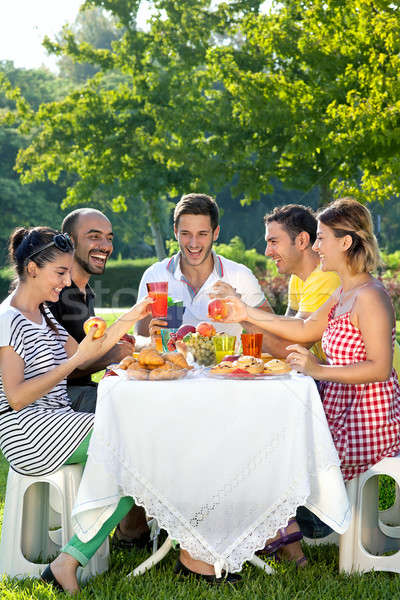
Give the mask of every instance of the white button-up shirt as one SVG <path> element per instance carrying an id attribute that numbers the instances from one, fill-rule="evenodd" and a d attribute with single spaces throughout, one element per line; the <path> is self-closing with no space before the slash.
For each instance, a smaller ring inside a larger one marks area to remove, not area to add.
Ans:
<path id="1" fill-rule="evenodd" d="M 233 287 L 245 303 L 253 307 L 260 307 L 268 303 L 257 279 L 248 267 L 218 255 L 213 250 L 214 268 L 208 278 L 200 289 L 196 291 L 182 274 L 180 263 L 180 253 L 156 263 L 149 267 L 145 272 L 140 283 L 138 294 L 138 302 L 147 295 L 146 283 L 160 281 L 168 281 L 168 295 L 175 301 L 182 301 L 185 308 L 183 319 L 183 324 L 189 324 L 195 327 L 202 321 L 211 321 L 208 317 L 208 305 L 211 300 L 208 294 L 214 284 L 218 281 L 226 282 Z M 217 331 L 222 332 L 239 337 L 242 331 L 241 325 L 237 323 L 220 323 L 212 321 Z"/>

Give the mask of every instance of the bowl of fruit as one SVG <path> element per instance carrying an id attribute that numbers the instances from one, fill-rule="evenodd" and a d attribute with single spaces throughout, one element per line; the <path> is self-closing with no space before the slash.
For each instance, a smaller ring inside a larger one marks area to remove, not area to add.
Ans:
<path id="1" fill-rule="evenodd" d="M 198 365 L 207 366 L 215 364 L 216 360 L 215 349 L 213 341 L 213 337 L 217 334 L 215 328 L 211 323 L 205 322 L 201 322 L 196 327 L 195 332 L 191 332 L 184 336 L 183 341 L 188 349 L 192 354 L 195 361 Z"/>

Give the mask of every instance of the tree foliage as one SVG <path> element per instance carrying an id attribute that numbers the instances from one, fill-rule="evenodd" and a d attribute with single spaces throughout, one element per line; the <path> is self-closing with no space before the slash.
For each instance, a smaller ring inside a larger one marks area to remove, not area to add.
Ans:
<path id="1" fill-rule="evenodd" d="M 228 3 L 205 0 L 156 0 L 149 31 L 137 31 L 136 20 L 139 0 L 86 0 L 80 23 L 53 42 L 47 41 L 47 47 L 61 56 L 65 66 L 92 65 L 93 77 L 75 75 L 82 83 L 63 97 L 39 103 L 25 100 L 16 89 L 7 91 L 16 103 L 21 134 L 32 137 L 28 146 L 19 151 L 17 166 L 24 182 L 47 181 L 69 183 L 63 207 L 98 202 L 125 216 L 133 228 L 145 221 L 149 224 L 159 257 L 163 255 L 171 199 L 187 191 L 206 191 L 216 194 L 234 181 L 233 198 L 249 203 L 274 192 L 274 179 L 307 195 L 318 186 L 322 203 L 339 194 L 350 193 L 364 200 L 380 201 L 399 194 L 399 91 L 400 21 L 398 9 L 387 1 L 357 0 L 282 0 L 266 14 L 261 12 L 259 0 L 232 0 Z M 96 21 L 98 30 L 94 35 L 90 28 Z"/>
<path id="2" fill-rule="evenodd" d="M 387 1 L 359 0 L 346 1 L 330 0 L 283 0 L 268 14 L 246 15 L 235 32 L 243 38 L 238 48 L 232 45 L 210 49 L 209 67 L 222 85 L 210 100 L 220 121 L 228 112 L 231 122 L 225 121 L 225 134 L 216 139 L 215 151 L 228 157 L 230 172 L 240 171 L 239 188 L 251 201 L 268 188 L 271 176 L 276 177 L 291 187 L 308 190 L 317 184 L 321 190 L 321 201 L 325 202 L 334 195 L 351 194 L 365 200 L 383 200 L 399 192 L 399 103 L 400 11 Z M 230 110 L 224 112 L 217 110 L 225 103 L 230 103 Z M 239 132 L 245 133 L 245 144 L 238 144 Z"/>

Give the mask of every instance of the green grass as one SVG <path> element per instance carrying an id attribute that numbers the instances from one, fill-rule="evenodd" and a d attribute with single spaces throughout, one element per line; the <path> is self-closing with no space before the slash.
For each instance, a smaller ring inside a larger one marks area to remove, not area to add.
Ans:
<path id="1" fill-rule="evenodd" d="M 211 600 L 216 599 L 267 600 L 394 600 L 400 596 L 400 577 L 396 574 L 383 572 L 349 576 L 338 573 L 338 547 L 331 545 L 304 547 L 311 566 L 297 572 L 292 564 L 279 564 L 275 575 L 269 576 L 250 565 L 245 565 L 242 573 L 243 581 L 238 588 L 233 589 L 229 586 L 212 587 L 200 582 L 179 581 L 173 574 L 173 566 L 177 554 L 174 550 L 156 567 L 146 574 L 130 580 L 125 577 L 131 570 L 147 557 L 146 551 L 116 552 L 111 553 L 110 568 L 108 572 L 95 578 L 83 587 L 78 599 L 115 600 Z M 55 592 L 37 580 L 31 579 L 19 580 L 4 578 L 0 583 L 0 600 L 54 600 L 54 598 L 65 598 L 64 594 Z M 387 477 L 381 477 L 380 509 L 387 508 L 393 502 L 394 486 L 393 481 Z M 4 458 L 0 455 L 0 526 L 2 521 L 8 466 Z M 115 319 L 115 315 L 103 315 L 109 324 Z"/>
<path id="2" fill-rule="evenodd" d="M 311 566 L 297 572 L 292 564 L 278 564 L 276 575 L 270 576 L 249 565 L 245 565 L 243 572 L 243 581 L 238 589 L 233 589 L 229 586 L 211 587 L 201 582 L 183 581 L 177 579 L 173 574 L 174 561 L 177 555 L 174 550 L 156 567 L 144 575 L 128 580 L 125 576 L 147 556 L 146 551 L 112 552 L 109 572 L 96 577 L 83 587 L 79 599 L 118 600 L 122 599 L 153 600 L 198 600 L 238 598 L 243 599 L 282 600 L 295 599 L 318 600 L 359 599 L 378 600 L 399 598 L 400 592 L 400 576 L 389 573 L 369 573 L 362 575 L 347 576 L 338 574 L 338 550 L 334 545 L 318 547 L 304 547 Z M 23 600 L 34 599 L 47 600 L 66 597 L 62 594 L 57 593 L 35 579 L 20 580 L 5 578 L 0 581 L 0 600 Z M 0 506 L 1 512 L 4 503 L 6 474 L 8 469 L 5 459 L 0 457 Z"/>

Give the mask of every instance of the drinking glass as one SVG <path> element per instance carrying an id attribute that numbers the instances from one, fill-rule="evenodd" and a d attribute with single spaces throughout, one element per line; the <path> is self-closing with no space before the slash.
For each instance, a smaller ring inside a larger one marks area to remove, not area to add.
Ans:
<path id="1" fill-rule="evenodd" d="M 167 315 L 166 319 L 168 323 L 168 327 L 171 328 L 178 329 L 182 324 L 184 308 L 185 307 L 177 305 L 173 305 L 168 307 Z"/>
<path id="2" fill-rule="evenodd" d="M 243 334 L 241 336 L 243 355 L 252 356 L 259 358 L 261 357 L 262 346 L 263 334 L 259 333 L 254 333 L 250 334 L 249 333 Z"/>
<path id="3" fill-rule="evenodd" d="M 221 335 L 217 335 L 213 337 L 213 341 L 215 350 L 216 358 L 216 362 L 219 363 L 221 362 L 225 355 L 230 355 L 234 354 L 235 348 L 236 336 Z"/>
<path id="4" fill-rule="evenodd" d="M 167 352 L 169 352 L 168 346 L 168 342 L 170 338 L 171 333 L 174 333 L 178 330 L 175 328 L 161 328 L 160 331 L 162 343 L 162 351 Z"/>
<path id="5" fill-rule="evenodd" d="M 168 282 L 151 282 L 146 284 L 149 296 L 155 299 L 151 306 L 152 316 L 158 318 L 167 316 L 168 304 Z"/>

